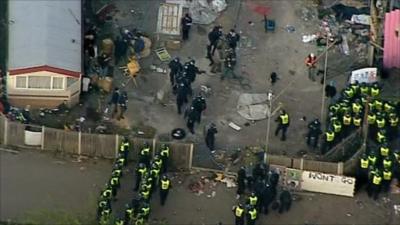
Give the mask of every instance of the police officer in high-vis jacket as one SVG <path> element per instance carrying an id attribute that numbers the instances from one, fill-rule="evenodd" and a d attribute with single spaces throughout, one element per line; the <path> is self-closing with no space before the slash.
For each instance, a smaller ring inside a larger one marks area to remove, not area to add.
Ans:
<path id="1" fill-rule="evenodd" d="M 164 205 L 166 200 L 171 186 L 171 182 L 169 178 L 165 175 L 163 175 L 160 181 L 160 202 L 162 206 Z"/>
<path id="2" fill-rule="evenodd" d="M 245 210 L 242 204 L 239 203 L 236 207 L 235 205 L 232 210 L 235 217 L 235 225 L 244 225 L 245 211 Z"/>

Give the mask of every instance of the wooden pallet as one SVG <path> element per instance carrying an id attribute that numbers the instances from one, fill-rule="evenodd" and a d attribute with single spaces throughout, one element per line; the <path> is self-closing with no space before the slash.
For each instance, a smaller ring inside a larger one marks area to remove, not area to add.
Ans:
<path id="1" fill-rule="evenodd" d="M 159 58 L 162 62 L 171 60 L 171 57 L 167 50 L 163 47 L 161 48 L 159 48 L 155 50 L 155 52 Z"/>
<path id="2" fill-rule="evenodd" d="M 182 16 L 183 9 L 182 5 L 178 4 L 175 4 L 161 3 L 159 8 L 157 26 L 157 33 L 172 35 L 180 35 L 180 30 L 181 25 L 180 23 Z"/>

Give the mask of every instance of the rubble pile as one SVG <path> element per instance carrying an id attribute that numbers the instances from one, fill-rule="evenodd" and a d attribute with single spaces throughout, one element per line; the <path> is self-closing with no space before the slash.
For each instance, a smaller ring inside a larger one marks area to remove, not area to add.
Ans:
<path id="1" fill-rule="evenodd" d="M 200 179 L 192 181 L 189 183 L 188 188 L 189 190 L 197 195 L 201 195 L 214 189 L 217 185 L 217 182 L 213 181 L 210 177 L 201 176 Z"/>
<path id="2" fill-rule="evenodd" d="M 199 196 L 206 193 L 206 194 L 208 198 L 215 197 L 216 193 L 215 189 L 219 183 L 225 184 L 227 188 L 232 188 L 236 187 L 236 178 L 232 176 L 227 175 L 221 172 L 217 172 L 207 176 L 202 176 L 196 179 L 190 181 L 188 185 L 188 189 L 194 194 Z"/>
<path id="3" fill-rule="evenodd" d="M 322 20 L 316 32 L 308 34 L 303 34 L 301 39 L 303 43 L 309 43 L 316 44 L 321 52 L 326 46 L 326 40 L 328 40 L 329 44 L 333 44 L 337 46 L 341 54 L 345 55 L 358 54 L 356 60 L 361 63 L 366 60 L 367 43 L 369 43 L 371 18 L 369 14 L 369 7 L 356 8 L 351 6 L 347 6 L 342 4 L 336 4 L 329 8 L 322 8 L 318 9 L 318 18 Z M 305 14 L 303 20 L 307 21 L 312 19 L 307 12 L 302 12 Z"/>
<path id="4" fill-rule="evenodd" d="M 227 4 L 225 0 L 199 0 L 197 1 L 191 1 L 189 4 L 189 11 L 192 17 L 194 23 L 201 24 L 211 24 L 227 6 Z"/>

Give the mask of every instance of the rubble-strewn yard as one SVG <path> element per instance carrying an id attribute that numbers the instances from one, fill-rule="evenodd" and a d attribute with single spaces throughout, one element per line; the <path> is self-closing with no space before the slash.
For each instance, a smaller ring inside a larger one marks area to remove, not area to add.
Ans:
<path id="1" fill-rule="evenodd" d="M 328 26 L 334 31 L 344 29 L 341 24 L 334 22 L 334 17 L 330 17 L 327 24 L 323 25 L 319 19 L 316 5 L 311 1 L 241 1 L 228 1 L 228 7 L 212 25 L 193 25 L 188 43 L 184 42 L 180 50 L 168 50 L 172 57 L 178 56 L 185 61 L 190 57 L 196 60 L 196 65 L 209 72 L 208 61 L 205 57 L 208 32 L 214 24 L 221 24 L 226 32 L 233 27 L 241 34 L 241 41 L 239 45 L 239 61 L 236 71 L 244 79 L 220 81 L 219 76 L 208 72 L 198 77 L 193 85 L 194 93 L 199 92 L 202 84 L 212 89 L 207 99 L 208 106 L 201 124 L 195 127 L 196 135 L 189 134 L 185 140 L 196 142 L 194 162 L 204 166 L 211 166 L 204 143 L 203 130 L 206 123 L 215 122 L 219 131 L 216 143 L 218 149 L 232 150 L 238 147 L 253 146 L 263 146 L 266 140 L 267 120 L 248 121 L 237 112 L 238 99 L 241 94 L 264 94 L 271 89 L 276 97 L 272 109 L 279 107 L 286 109 L 292 119 L 288 134 L 288 140 L 283 142 L 271 135 L 269 152 L 294 156 L 305 154 L 312 157 L 315 153 L 305 145 L 306 126 L 309 121 L 320 116 L 322 93 L 322 86 L 319 81 L 322 75 L 314 82 L 308 79 L 303 59 L 311 52 L 322 54 L 325 46 L 316 47 L 315 41 L 311 43 L 303 43 L 303 36 L 319 33 L 322 25 Z M 171 130 L 178 127 L 185 128 L 185 120 L 176 113 L 175 99 L 168 81 L 168 75 L 150 71 L 150 64 L 162 68 L 167 68 L 154 54 L 139 61 L 143 70 L 137 77 L 137 87 L 131 83 L 125 88 L 129 95 L 129 104 L 125 121 L 116 123 L 131 127 L 142 124 L 156 128 L 156 135 L 161 138 L 169 138 Z M 125 1 L 115 1 L 115 6 L 120 10 L 117 14 L 119 27 L 136 27 L 144 31 L 153 41 L 154 48 L 163 45 L 163 41 L 171 37 L 154 34 L 157 20 L 158 1 L 136 1 L 134 5 Z M 360 36 L 345 32 L 348 37 L 349 52 L 340 52 L 340 46 L 334 47 L 329 51 L 328 72 L 328 82 L 333 82 L 338 89 L 342 87 L 353 69 L 365 65 L 365 46 L 360 40 Z M 267 12 L 268 18 L 276 20 L 276 32 L 265 32 L 263 18 L 260 13 L 260 8 Z M 268 80 L 270 72 L 277 72 L 279 79 L 273 87 Z M 121 73 L 117 69 L 114 78 L 114 86 L 123 83 Z M 227 125 L 232 122 L 243 129 L 236 131 Z M 161 90 L 163 98 L 161 105 L 157 97 Z M 132 20 L 129 10 L 135 7 L 135 13 Z M 272 134 L 276 127 L 274 121 L 271 125 Z M 323 59 L 320 64 L 323 70 Z"/>
<path id="2" fill-rule="evenodd" d="M 321 31 L 329 29 L 342 42 L 328 51 L 327 82 L 336 86 L 339 92 L 346 82 L 352 70 L 366 66 L 368 29 L 344 21 L 340 22 L 326 10 L 318 10 L 317 1 L 307 0 L 227 0 L 228 6 L 211 25 L 193 24 L 189 39 L 176 49 L 166 48 L 172 57 L 179 56 L 184 62 L 192 58 L 205 74 L 199 75 L 193 85 L 194 93 L 206 92 L 207 108 L 200 124 L 195 126 L 195 134 L 188 133 L 183 141 L 195 143 L 193 166 L 212 167 L 225 164 L 249 165 L 255 162 L 257 156 L 262 154 L 266 140 L 267 124 L 266 113 L 269 109 L 265 102 L 267 92 L 272 91 L 275 98 L 272 105 L 272 111 L 282 108 L 289 113 L 291 121 L 285 143 L 273 135 L 276 127 L 275 116 L 272 121 L 268 153 L 293 157 L 316 158 L 320 152 L 306 146 L 307 123 L 320 116 L 322 96 L 321 73 L 315 82 L 310 80 L 304 62 L 305 57 L 311 52 L 321 56 L 319 70 L 323 67 L 325 43 L 323 38 L 317 38 Z M 144 137 L 157 137 L 163 141 L 171 138 L 171 129 L 187 127 L 183 115 L 177 115 L 176 102 L 166 71 L 167 63 L 160 61 L 153 50 L 166 45 L 165 41 L 181 37 L 156 34 L 158 7 L 163 0 L 103 0 L 90 2 L 94 12 L 106 4 L 113 3 L 109 13 L 101 23 L 86 13 L 88 21 L 95 23 L 99 31 L 97 42 L 120 35 L 122 29 L 139 29 L 153 42 L 150 56 L 139 59 L 141 69 L 134 82 L 123 74 L 124 60 L 115 65 L 113 60 L 112 87 L 118 87 L 127 92 L 129 101 L 125 118 L 118 121 L 111 118 L 108 103 L 112 94 L 93 87 L 90 92 L 82 95 L 82 104 L 66 112 L 51 113 L 47 110 L 44 116 L 32 110 L 36 124 L 62 128 L 66 125 L 79 125 L 83 132 L 99 132 L 98 127 L 104 126 L 107 133 L 119 133 Z M 75 213 L 85 224 L 92 223 L 96 206 L 92 205 L 110 174 L 111 164 L 100 159 L 78 160 L 27 151 L 12 152 L 3 149 L 0 153 L 1 166 L 0 209 L 0 220 L 17 219 L 22 221 L 35 219 L 53 223 L 56 217 L 45 218 L 58 210 Z M 160 207 L 158 192 L 154 194 L 151 207 L 151 224 L 232 224 L 235 220 L 230 208 L 237 203 L 235 184 L 231 179 L 222 180 L 214 173 L 194 170 L 186 173 L 171 173 L 172 188 L 165 206 Z M 362 191 L 353 198 L 303 192 L 293 194 L 293 206 L 289 213 L 281 215 L 274 211 L 267 216 L 262 215 L 257 224 L 397 224 L 400 219 L 400 199 L 398 194 L 381 194 L 379 200 L 375 202 Z M 241 35 L 236 72 L 242 79 L 235 80 L 229 79 L 221 80 L 219 74 L 211 73 L 206 56 L 207 35 L 212 26 L 222 24 L 225 34 L 233 27 Z M 129 162 L 113 209 L 116 215 L 122 216 L 123 208 L 133 197 L 134 165 Z M 211 155 L 204 142 L 204 127 L 212 122 L 216 124 L 218 131 L 216 138 L 217 152 Z M 389 99 L 399 99 L 399 79 L 393 76 L 383 82 L 383 95 Z M 244 119 L 251 114 L 247 104 L 250 95 L 259 97 L 260 101 L 256 100 L 258 113 L 253 120 Z M 267 18 L 276 22 L 275 32 L 264 32 L 264 12 Z M 337 2 L 347 4 L 357 2 L 357 7 L 363 6 L 360 1 L 342 1 L 326 0 L 320 2 L 328 9 Z M 269 80 L 271 72 L 277 72 L 279 80 L 272 86 Z M 75 219 L 66 214 L 63 219 Z M 99 77 L 86 73 L 94 80 Z M 232 124 L 241 127 L 237 131 Z"/>

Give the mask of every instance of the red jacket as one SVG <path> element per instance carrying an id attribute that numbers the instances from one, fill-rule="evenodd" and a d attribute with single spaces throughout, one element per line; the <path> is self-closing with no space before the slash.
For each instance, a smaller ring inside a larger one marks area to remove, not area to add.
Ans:
<path id="1" fill-rule="evenodd" d="M 311 57 L 310 55 L 308 56 L 307 56 L 305 60 L 305 64 L 309 67 L 315 67 L 315 65 L 317 61 L 317 57 L 315 56 Z"/>

